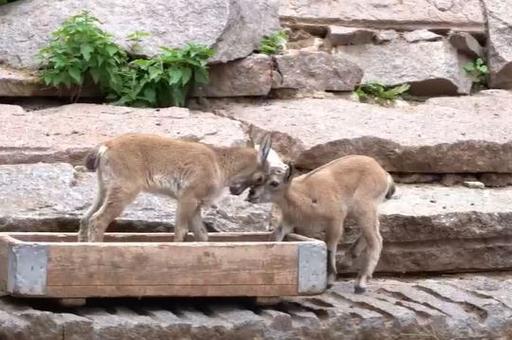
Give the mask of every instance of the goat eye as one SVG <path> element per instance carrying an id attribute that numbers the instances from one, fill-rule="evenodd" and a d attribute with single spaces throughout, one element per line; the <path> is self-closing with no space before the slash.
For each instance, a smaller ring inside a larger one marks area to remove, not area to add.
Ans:
<path id="1" fill-rule="evenodd" d="M 264 179 L 262 178 L 264 177 L 261 176 L 257 177 L 255 182 L 256 182 L 257 185 L 261 185 L 262 184 Z"/>
<path id="2" fill-rule="evenodd" d="M 277 181 L 272 181 L 268 184 L 272 187 L 274 187 L 274 188 L 279 186 L 279 182 Z"/>

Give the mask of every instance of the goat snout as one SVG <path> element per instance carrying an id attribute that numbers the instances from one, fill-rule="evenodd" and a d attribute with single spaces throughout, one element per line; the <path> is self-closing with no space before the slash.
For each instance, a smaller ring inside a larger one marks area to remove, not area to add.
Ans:
<path id="1" fill-rule="evenodd" d="M 258 203 L 258 198 L 254 189 L 252 188 L 251 188 L 245 200 L 252 203 Z"/>
<path id="2" fill-rule="evenodd" d="M 234 184 L 229 187 L 230 193 L 233 195 L 237 195 L 237 196 L 241 194 L 247 187 L 246 185 L 240 184 Z"/>

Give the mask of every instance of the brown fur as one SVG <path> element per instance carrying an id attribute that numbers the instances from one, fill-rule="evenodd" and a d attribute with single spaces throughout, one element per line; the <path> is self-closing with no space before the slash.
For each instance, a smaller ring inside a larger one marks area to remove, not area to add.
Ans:
<path id="1" fill-rule="evenodd" d="M 356 293 L 364 292 L 368 280 L 372 275 L 379 259 L 382 248 L 382 238 L 379 230 L 378 207 L 385 197 L 393 194 L 394 186 L 391 176 L 372 158 L 364 156 L 354 155 L 340 158 L 316 169 L 307 174 L 290 179 L 291 172 L 284 174 L 271 174 L 264 185 L 252 187 L 247 200 L 255 203 L 262 202 L 274 202 L 281 210 L 281 222 L 274 232 L 276 240 L 281 240 L 296 228 L 315 231 L 325 230 L 328 255 L 329 283 L 335 279 L 336 271 L 335 257 L 338 244 L 342 238 L 343 230 L 343 223 L 348 213 L 355 217 L 362 230 L 362 238 L 353 249 L 355 257 L 366 249 L 364 261 L 356 285 Z"/>
<path id="2" fill-rule="evenodd" d="M 247 187 L 264 181 L 268 166 L 266 160 L 270 147 L 270 137 L 267 135 L 259 152 L 253 147 L 217 147 L 196 142 L 171 139 L 156 135 L 131 133 L 119 136 L 100 145 L 86 160 L 87 169 L 96 169 L 98 180 L 98 194 L 92 206 L 81 220 L 79 236 L 79 241 L 102 241 L 104 233 L 108 226 L 140 192 L 149 192 L 167 195 L 177 199 L 178 205 L 176 216 L 176 241 L 182 241 L 190 228 L 193 232 L 196 240 L 206 241 L 208 237 L 201 216 L 201 208 L 214 202 L 221 194 L 224 187 L 229 186 L 232 194 L 238 195 Z"/>

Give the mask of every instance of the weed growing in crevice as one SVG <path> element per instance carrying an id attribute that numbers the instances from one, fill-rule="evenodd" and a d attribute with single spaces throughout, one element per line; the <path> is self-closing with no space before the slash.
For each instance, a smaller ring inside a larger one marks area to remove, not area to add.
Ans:
<path id="1" fill-rule="evenodd" d="M 285 31 L 281 30 L 270 35 L 264 37 L 260 43 L 259 52 L 269 55 L 274 55 L 282 53 L 286 47 L 288 40 L 288 36 Z"/>
<path id="2" fill-rule="evenodd" d="M 366 102 L 373 101 L 381 105 L 389 105 L 406 93 L 410 88 L 410 84 L 404 84 L 396 86 L 386 86 L 376 82 L 372 82 L 358 86 L 354 93 L 359 101 Z"/>
<path id="3" fill-rule="evenodd" d="M 213 50 L 197 44 L 189 44 L 181 49 L 174 49 L 164 48 L 161 54 L 151 59 L 145 59 L 141 58 L 133 60 L 122 68 L 119 73 L 121 80 L 121 87 L 109 96 L 116 104 L 134 106 L 184 106 L 188 94 L 195 84 L 206 84 L 208 80 L 208 74 L 206 62 L 213 54 Z"/>
<path id="4" fill-rule="evenodd" d="M 81 88 L 87 80 L 99 86 L 100 90 L 107 91 L 119 85 L 118 69 L 127 62 L 127 54 L 114 42 L 109 34 L 104 32 L 97 26 L 98 20 L 87 12 L 83 12 L 66 20 L 52 35 L 53 37 L 48 46 L 41 49 L 39 53 L 39 57 L 44 66 L 40 73 L 40 77 L 46 85 L 56 87 L 76 88 L 76 98 L 80 95 Z"/>
<path id="5" fill-rule="evenodd" d="M 484 59 L 480 58 L 477 58 L 472 61 L 464 65 L 463 70 L 472 78 L 473 84 L 473 90 L 479 90 L 484 89 L 488 87 L 489 69 Z"/>
<path id="6" fill-rule="evenodd" d="M 74 88 L 77 99 L 84 84 L 92 83 L 97 86 L 108 99 L 120 105 L 160 107 L 169 105 L 184 106 L 189 93 L 195 84 L 204 84 L 208 82 L 207 60 L 214 54 L 213 50 L 202 45 L 191 43 L 182 48 L 163 48 L 160 54 L 151 58 L 140 57 L 140 41 L 149 34 L 142 32 L 135 32 L 127 37 L 131 44 L 129 53 L 123 50 L 113 41 L 111 36 L 98 27 L 99 21 L 87 12 L 83 12 L 66 20 L 60 28 L 53 33 L 53 38 L 47 47 L 41 49 L 39 56 L 43 65 L 40 75 L 43 82 L 48 86 Z"/>

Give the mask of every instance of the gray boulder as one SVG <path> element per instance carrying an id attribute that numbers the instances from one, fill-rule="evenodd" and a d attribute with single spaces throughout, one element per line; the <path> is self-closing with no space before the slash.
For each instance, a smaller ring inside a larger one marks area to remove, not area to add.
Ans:
<path id="1" fill-rule="evenodd" d="M 509 1 L 505 0 L 483 0 L 487 14 L 488 22 L 488 62 L 490 69 L 490 86 L 496 88 L 512 88 L 512 7 Z"/>
<path id="2" fill-rule="evenodd" d="M 463 65 L 470 60 L 458 54 L 456 49 L 446 41 L 436 41 L 430 42 L 422 41 L 412 44 L 404 41 L 396 40 L 387 44 L 379 45 L 368 44 L 351 46 L 337 46 L 337 53 L 358 65 L 364 70 L 363 82 L 379 82 L 385 85 L 396 85 L 404 83 L 411 83 L 411 93 L 418 95 L 442 95 L 467 94 L 471 91 L 472 81 L 463 70 Z"/>
<path id="3" fill-rule="evenodd" d="M 294 50 L 282 55 L 275 56 L 275 62 L 277 71 L 274 75 L 274 80 L 273 88 L 279 88 L 302 89 L 324 91 L 351 91 L 359 84 L 363 75 L 362 69 L 354 63 L 342 56 L 319 51 L 318 52 L 300 51 Z"/>
<path id="4" fill-rule="evenodd" d="M 42 0 L 23 0 L 0 7 L 0 62 L 19 68 L 38 68 L 38 63 L 34 57 L 39 49 L 47 44 L 51 33 L 67 18 L 84 10 L 88 10 L 101 21 L 102 28 L 113 35 L 115 41 L 125 47 L 130 43 L 126 41 L 126 36 L 135 31 L 144 31 L 152 34 L 140 43 L 142 53 L 149 56 L 157 54 L 161 46 L 172 47 L 182 47 L 188 42 L 196 42 L 215 48 L 218 54 L 211 60 L 224 62 L 247 56 L 258 46 L 263 35 L 271 33 L 279 27 L 277 3 L 273 0 L 198 0 L 193 2 L 180 0 L 169 1 L 165 0 L 128 2 L 119 0 L 108 1 L 92 0 L 64 0 L 60 1 Z"/>

